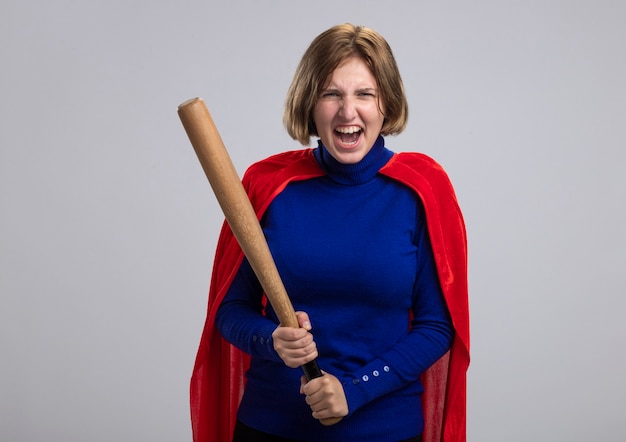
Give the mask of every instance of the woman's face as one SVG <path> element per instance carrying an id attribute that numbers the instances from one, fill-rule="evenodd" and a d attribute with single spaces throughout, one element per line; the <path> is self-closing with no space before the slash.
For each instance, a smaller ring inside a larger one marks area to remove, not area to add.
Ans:
<path id="1" fill-rule="evenodd" d="M 384 104 L 378 94 L 377 83 L 372 73 L 363 60 L 357 57 L 352 57 L 347 59 L 336 68 L 331 75 L 328 82 L 322 90 L 315 107 L 313 117 L 319 137 L 332 156 L 341 163 L 352 164 L 359 162 L 369 151 L 379 135 L 383 125 L 384 117 Z"/>

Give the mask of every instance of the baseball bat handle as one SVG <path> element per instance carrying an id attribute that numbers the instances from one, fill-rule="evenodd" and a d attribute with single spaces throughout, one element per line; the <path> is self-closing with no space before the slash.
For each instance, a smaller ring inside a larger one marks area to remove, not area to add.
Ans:
<path id="1" fill-rule="evenodd" d="M 323 376 L 323 374 L 318 364 L 316 359 L 301 366 L 307 381 Z"/>

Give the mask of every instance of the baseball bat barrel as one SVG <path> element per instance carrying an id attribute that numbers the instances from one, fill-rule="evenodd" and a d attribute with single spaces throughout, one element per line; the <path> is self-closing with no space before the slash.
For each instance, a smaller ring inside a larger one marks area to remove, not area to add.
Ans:
<path id="1" fill-rule="evenodd" d="M 177 109 L 181 121 L 228 223 L 234 235 L 248 260 L 282 326 L 295 328 L 299 327 L 294 309 L 279 274 L 255 212 L 205 103 L 201 98 L 193 98 L 181 104 Z M 301 367 L 308 381 L 323 375 L 315 359 Z M 332 425 L 342 418 L 329 418 L 320 420 L 325 425 Z"/>

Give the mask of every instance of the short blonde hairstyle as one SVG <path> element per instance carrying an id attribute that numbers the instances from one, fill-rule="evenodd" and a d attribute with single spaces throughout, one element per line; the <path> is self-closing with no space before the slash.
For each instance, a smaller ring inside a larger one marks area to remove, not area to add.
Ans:
<path id="1" fill-rule="evenodd" d="M 297 68 L 286 98 L 283 122 L 290 136 L 304 145 L 309 145 L 311 136 L 319 136 L 313 120 L 313 113 L 319 96 L 333 72 L 342 62 L 351 57 L 361 58 L 368 66 L 376 80 L 379 91 L 379 96 L 385 109 L 383 125 L 381 131 L 381 135 L 395 135 L 401 133 L 406 126 L 408 118 L 408 107 L 403 84 L 392 50 L 386 40 L 372 29 L 347 23 L 332 27 L 315 38 L 304 54 Z"/>

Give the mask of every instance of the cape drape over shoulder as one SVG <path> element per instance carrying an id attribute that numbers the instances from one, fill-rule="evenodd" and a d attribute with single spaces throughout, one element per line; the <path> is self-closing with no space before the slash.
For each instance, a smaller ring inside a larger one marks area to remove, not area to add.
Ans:
<path id="1" fill-rule="evenodd" d="M 467 243 L 464 223 L 453 188 L 444 170 L 426 155 L 415 153 L 396 154 L 379 172 L 412 188 L 419 195 L 424 205 L 429 233 L 442 289 L 453 323 L 455 335 L 450 351 L 423 374 L 424 393 L 422 398 L 425 423 L 424 442 L 463 442 L 466 438 L 466 372 L 469 365 L 469 319 L 467 273 Z M 217 245 L 209 293 L 208 310 L 191 380 L 190 397 L 193 442 L 230 442 L 245 383 L 245 373 L 249 366 L 249 356 L 224 340 L 215 327 L 215 319 L 218 308 L 237 272 L 243 257 L 243 253 L 228 225 L 224 222 Z M 262 217 L 271 202 L 290 182 L 304 180 L 325 175 L 312 154 L 313 149 L 304 149 L 279 154 L 255 164 L 244 174 L 243 183 L 258 217 Z"/>

